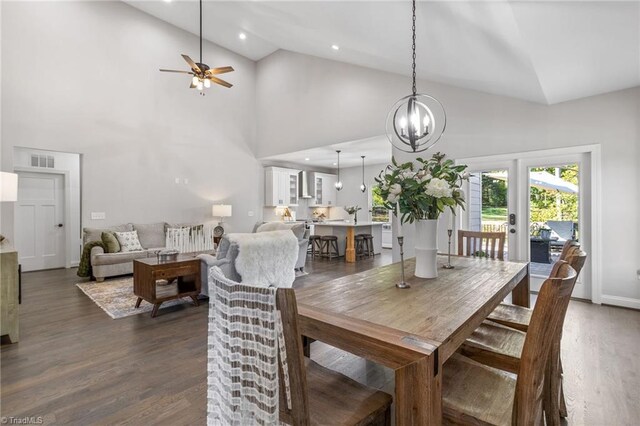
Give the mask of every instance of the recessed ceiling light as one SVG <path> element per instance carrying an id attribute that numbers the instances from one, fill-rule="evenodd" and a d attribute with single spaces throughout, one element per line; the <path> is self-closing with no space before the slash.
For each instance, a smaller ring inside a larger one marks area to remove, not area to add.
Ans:
<path id="1" fill-rule="evenodd" d="M 336 163 L 335 161 L 333 164 L 334 166 L 338 164 Z"/>
<path id="2" fill-rule="evenodd" d="M 338 45 L 334 44 L 331 47 L 332 49 L 337 51 L 338 49 L 339 51 L 340 47 Z"/>
<path id="3" fill-rule="evenodd" d="M 307 157 L 308 158 L 303 159 L 306 161 L 309 161 L 311 159 Z"/>
<path id="4" fill-rule="evenodd" d="M 173 0 L 164 0 L 165 2 L 169 3 Z"/>
<path id="5" fill-rule="evenodd" d="M 245 40 L 247 37 L 245 33 L 241 33 L 240 32 L 239 37 L 241 40 Z"/>

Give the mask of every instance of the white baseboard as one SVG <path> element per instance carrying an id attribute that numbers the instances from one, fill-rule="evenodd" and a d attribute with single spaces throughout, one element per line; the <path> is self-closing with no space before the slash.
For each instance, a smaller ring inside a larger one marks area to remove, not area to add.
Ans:
<path id="1" fill-rule="evenodd" d="M 624 297 L 608 295 L 601 295 L 601 303 L 609 305 L 625 307 L 640 310 L 640 299 Z"/>
<path id="2" fill-rule="evenodd" d="M 70 266 L 71 268 L 76 267 L 80 266 L 79 265 L 79 261 L 72 261 L 70 264 Z"/>

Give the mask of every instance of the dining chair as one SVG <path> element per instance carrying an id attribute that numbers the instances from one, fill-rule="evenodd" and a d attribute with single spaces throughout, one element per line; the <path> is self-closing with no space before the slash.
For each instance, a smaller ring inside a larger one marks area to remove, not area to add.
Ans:
<path id="1" fill-rule="evenodd" d="M 468 357 L 489 366 L 517 374 L 519 370 L 525 341 L 531 327 L 529 322 L 527 329 L 528 333 L 488 320 L 481 324 L 461 346 L 459 352 Z M 560 313 L 560 322 L 557 332 L 553 337 L 553 341 L 546 368 L 545 403 L 545 415 L 547 425 L 560 425 L 560 417 L 566 417 L 566 406 L 562 384 L 562 366 L 560 358 L 560 345 L 562 334 L 562 329 L 568 305 L 568 300 L 566 304 L 559 305 Z M 576 279 L 583 267 L 587 257 L 586 253 L 576 246 L 570 246 L 565 253 L 567 263 L 576 271 Z M 559 262 L 555 264 L 550 277 L 556 276 L 559 267 Z M 572 286 L 569 296 L 573 290 Z"/>
<path id="2" fill-rule="evenodd" d="M 494 310 L 488 317 L 489 320 L 526 332 L 528 327 L 532 312 L 532 309 L 504 302 L 499 305 Z M 565 242 L 560 255 L 559 260 L 566 260 L 570 252 L 574 252 L 574 250 L 579 249 L 580 245 L 576 240 L 570 240 Z"/>
<path id="3" fill-rule="evenodd" d="M 504 260 L 504 251 L 506 234 L 501 232 L 482 232 L 463 230 L 458 230 L 458 255 L 463 256 L 472 256 L 485 257 L 495 259 Z"/>
<path id="4" fill-rule="evenodd" d="M 525 335 L 516 376 L 508 372 L 485 365 L 456 352 L 443 366 L 443 413 L 445 422 L 458 424 L 525 425 L 544 425 L 543 406 L 546 386 L 545 371 L 549 354 L 556 335 L 561 325 L 562 313 L 566 310 L 577 275 L 576 271 L 566 261 L 558 261 L 551 277 L 546 280 L 541 287 L 529 326 L 529 332 Z"/>
<path id="5" fill-rule="evenodd" d="M 224 424 L 275 424 L 282 422 L 292 425 L 364 425 L 381 426 L 390 424 L 390 409 L 392 397 L 385 393 L 365 386 L 341 374 L 328 369 L 303 356 L 295 292 L 290 288 L 268 288 L 251 286 L 230 281 L 212 268 L 210 282 L 214 283 L 209 317 L 209 352 L 208 407 L 210 420 Z"/>

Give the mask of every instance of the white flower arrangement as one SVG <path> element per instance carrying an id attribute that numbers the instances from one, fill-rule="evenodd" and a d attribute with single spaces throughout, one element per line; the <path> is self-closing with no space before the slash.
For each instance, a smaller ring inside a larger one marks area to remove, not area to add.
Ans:
<path id="1" fill-rule="evenodd" d="M 467 165 L 455 165 L 452 160 L 445 160 L 445 155 L 436 152 L 429 161 L 417 158 L 416 163 L 410 162 L 398 165 L 393 157 L 392 162 L 376 179 L 382 197 L 388 209 L 396 211 L 398 205 L 402 223 L 412 223 L 416 220 L 425 219 L 437 219 L 442 212 L 448 207 L 455 215 L 455 208 L 459 206 L 464 209 L 465 197 L 461 187 L 463 180 L 468 180 L 469 175 L 465 170 Z"/>

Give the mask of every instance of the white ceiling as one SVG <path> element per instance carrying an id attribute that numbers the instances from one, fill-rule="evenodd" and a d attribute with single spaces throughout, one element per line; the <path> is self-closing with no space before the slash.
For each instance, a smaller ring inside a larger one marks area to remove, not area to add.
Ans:
<path id="1" fill-rule="evenodd" d="M 261 159 L 270 162 L 275 161 L 285 163 L 293 163 L 303 166 L 300 168 L 317 167 L 332 169 L 336 169 L 337 155 L 336 150 L 341 150 L 340 157 L 340 164 L 341 168 L 361 166 L 362 162 L 361 156 L 365 155 L 365 165 L 390 163 L 392 155 L 392 147 L 385 135 L 373 138 L 348 142 L 321 147 L 268 157 Z"/>
<path id="2" fill-rule="evenodd" d="M 417 69 L 419 77 L 464 88 L 513 97 L 545 104 L 551 104 L 640 85 L 640 1 L 601 2 L 591 1 L 438 1 L 419 2 L 417 7 L 418 55 Z M 410 3 L 406 1 L 220 1 L 204 0 L 204 38 L 254 60 L 259 60 L 279 48 L 407 75 L 410 71 Z M 195 34 L 199 31 L 197 1 L 125 1 L 137 8 Z M 247 40 L 239 40 L 239 32 L 247 33 Z M 339 51 L 331 49 L 332 43 L 341 46 Z"/>

